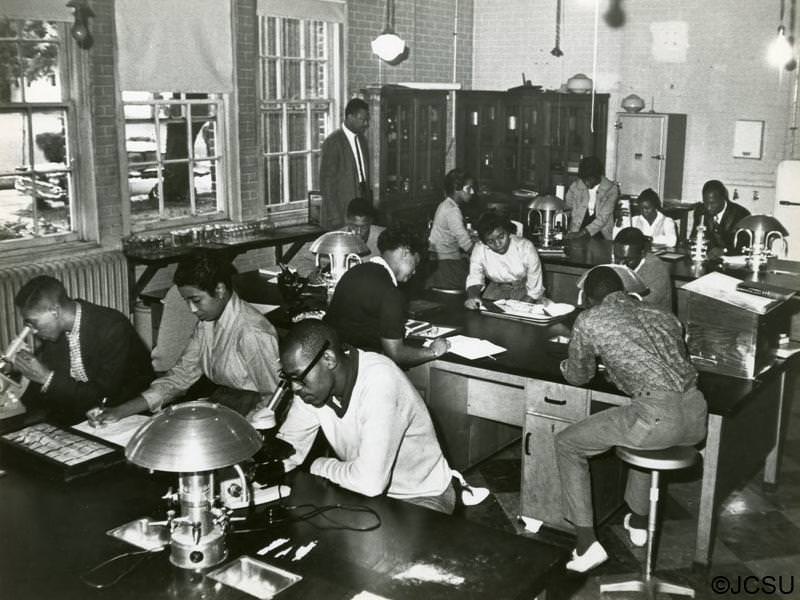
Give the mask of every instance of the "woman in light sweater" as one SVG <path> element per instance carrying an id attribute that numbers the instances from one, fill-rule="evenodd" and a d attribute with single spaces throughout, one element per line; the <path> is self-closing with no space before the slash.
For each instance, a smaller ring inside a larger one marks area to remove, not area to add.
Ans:
<path id="1" fill-rule="evenodd" d="M 432 261 L 432 270 L 425 287 L 463 290 L 468 271 L 468 256 L 474 244 L 474 240 L 465 226 L 463 214 L 459 205 L 468 201 L 474 192 L 474 179 L 462 169 L 457 168 L 448 172 L 444 181 L 446 197 L 438 206 L 434 217 L 429 236 L 429 248 Z"/>
<path id="2" fill-rule="evenodd" d="M 677 235 L 675 222 L 661 212 L 661 202 L 657 193 L 649 188 L 640 193 L 638 198 L 641 214 L 634 216 L 631 220 L 631 226 L 641 230 L 645 236 L 650 237 L 653 245 L 674 247 L 677 242 Z M 614 238 L 617 234 L 624 227 L 615 227 Z"/>

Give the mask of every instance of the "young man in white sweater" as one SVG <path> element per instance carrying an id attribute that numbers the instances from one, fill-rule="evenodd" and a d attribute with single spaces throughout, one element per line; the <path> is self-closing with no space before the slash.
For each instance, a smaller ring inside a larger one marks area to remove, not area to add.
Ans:
<path id="1" fill-rule="evenodd" d="M 450 514 L 455 506 L 455 492 L 451 481 L 452 471 L 443 455 L 425 404 L 409 380 L 391 359 L 379 354 L 342 346 L 334 329 L 318 320 L 308 319 L 295 325 L 281 345 L 282 376 L 291 382 L 294 397 L 286 419 L 277 436 L 294 446 L 295 453 L 283 463 L 287 471 L 301 465 L 308 453 L 320 427 L 338 458 L 319 457 L 310 464 L 310 472 L 351 490 L 369 496 L 385 495 Z"/>

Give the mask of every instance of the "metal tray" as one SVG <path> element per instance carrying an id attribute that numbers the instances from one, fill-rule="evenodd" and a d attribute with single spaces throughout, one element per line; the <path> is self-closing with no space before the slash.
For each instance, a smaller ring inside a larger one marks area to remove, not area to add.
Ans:
<path id="1" fill-rule="evenodd" d="M 209 573 L 208 577 L 260 599 L 265 600 L 269 599 L 301 580 L 302 576 L 289 572 L 254 559 L 248 556 L 242 556 Z"/>

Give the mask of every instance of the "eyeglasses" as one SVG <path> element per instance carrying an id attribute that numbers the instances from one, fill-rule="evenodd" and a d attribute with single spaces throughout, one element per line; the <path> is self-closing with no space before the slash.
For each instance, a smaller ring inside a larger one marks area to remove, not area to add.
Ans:
<path id="1" fill-rule="evenodd" d="M 319 361 L 322 357 L 324 353 L 330 346 L 330 342 L 326 340 L 311 361 L 299 375 L 289 374 L 282 370 L 279 373 L 280 378 L 290 384 L 295 383 L 301 385 L 305 385 L 305 378 Z"/>

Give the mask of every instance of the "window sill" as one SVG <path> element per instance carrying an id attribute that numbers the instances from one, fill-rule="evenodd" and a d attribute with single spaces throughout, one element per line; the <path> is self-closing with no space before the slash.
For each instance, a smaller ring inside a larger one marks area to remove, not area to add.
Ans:
<path id="1" fill-rule="evenodd" d="M 86 255 L 97 252 L 110 251 L 95 242 L 90 242 L 71 240 L 65 240 L 58 243 L 48 239 L 49 244 L 31 247 L 4 248 L 0 260 L 0 268 L 14 266 L 22 264 L 33 264 L 55 260 L 69 256 Z"/>

